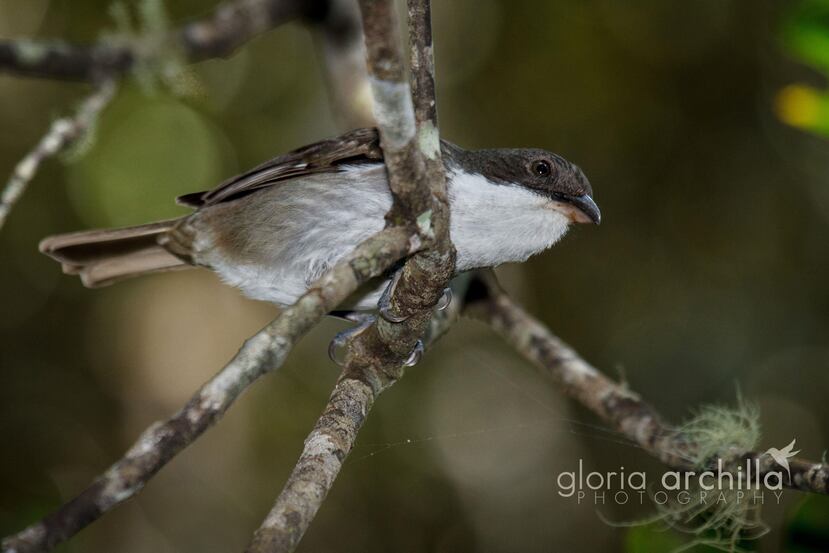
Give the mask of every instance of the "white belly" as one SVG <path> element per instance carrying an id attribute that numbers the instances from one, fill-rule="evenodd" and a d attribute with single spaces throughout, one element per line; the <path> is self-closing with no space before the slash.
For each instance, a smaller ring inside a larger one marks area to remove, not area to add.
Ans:
<path id="1" fill-rule="evenodd" d="M 226 266 L 215 269 L 223 281 L 238 288 L 249 298 L 269 302 L 284 307 L 291 305 L 308 290 L 309 286 L 314 280 L 304 276 L 297 271 L 288 271 L 264 274 L 255 267 Z M 357 298 L 352 303 L 340 305 L 339 309 L 348 310 L 370 311 L 377 308 L 378 301 L 388 282 L 387 279 L 368 293 Z"/>
<path id="2" fill-rule="evenodd" d="M 231 229 L 238 237 L 231 253 L 208 243 L 201 250 L 205 252 L 204 261 L 227 283 L 241 289 L 246 296 L 284 306 L 291 305 L 327 270 L 365 240 L 382 229 L 385 224 L 384 216 L 392 204 L 382 165 L 350 167 L 343 173 L 322 174 L 285 182 L 237 201 L 247 203 L 243 208 L 245 221 Z M 375 308 L 383 286 L 359 300 L 353 308 L 364 310 Z"/>

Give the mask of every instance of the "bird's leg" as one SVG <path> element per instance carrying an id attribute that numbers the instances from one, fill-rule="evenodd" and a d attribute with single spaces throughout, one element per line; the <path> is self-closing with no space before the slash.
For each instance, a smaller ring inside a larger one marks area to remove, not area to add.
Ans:
<path id="1" fill-rule="evenodd" d="M 347 321 L 358 323 L 362 323 L 368 317 L 374 317 L 369 313 L 361 311 L 349 310 L 335 310 L 328 312 L 328 316 Z"/>
<path id="2" fill-rule="evenodd" d="M 329 344 L 328 351 L 329 358 L 337 365 L 341 367 L 345 365 L 345 361 L 337 357 L 337 351 L 349 341 L 363 332 L 376 321 L 376 317 L 368 313 L 353 311 L 331 311 L 329 315 L 353 322 L 358 323 L 355 327 L 343 331 L 337 334 Z M 404 364 L 405 367 L 410 367 L 416 365 L 421 358 L 424 351 L 424 346 L 422 341 L 418 340 L 415 346 Z"/>
<path id="3" fill-rule="evenodd" d="M 394 315 L 391 311 L 390 301 L 396 287 L 402 275 L 402 268 L 396 271 L 381 296 L 378 302 L 378 306 L 379 312 L 382 318 L 389 322 L 398 323 L 406 321 L 409 317 L 407 316 Z M 452 299 L 452 291 L 450 287 L 446 287 L 443 291 L 443 293 L 436 306 L 437 310 L 442 311 L 446 309 L 451 303 Z"/>

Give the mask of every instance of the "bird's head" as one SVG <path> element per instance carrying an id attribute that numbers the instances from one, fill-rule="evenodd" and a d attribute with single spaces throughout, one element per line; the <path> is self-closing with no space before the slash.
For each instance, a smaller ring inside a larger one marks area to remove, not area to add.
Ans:
<path id="1" fill-rule="evenodd" d="M 601 213 L 593 198 L 593 193 L 590 183 L 580 168 L 557 154 L 541 149 L 523 148 L 525 149 L 501 149 L 481 150 L 466 152 L 467 161 L 489 180 L 496 183 L 522 187 L 549 200 L 548 207 L 565 215 L 571 222 L 600 224 Z"/>
<path id="2" fill-rule="evenodd" d="M 451 236 L 458 252 L 458 267 L 463 270 L 509 262 L 519 262 L 550 247 L 562 237 L 572 223 L 600 223 L 601 215 L 588 180 L 578 167 L 557 154 L 539 149 L 497 149 L 468 151 L 444 141 L 443 152 L 447 170 L 451 208 Z"/>

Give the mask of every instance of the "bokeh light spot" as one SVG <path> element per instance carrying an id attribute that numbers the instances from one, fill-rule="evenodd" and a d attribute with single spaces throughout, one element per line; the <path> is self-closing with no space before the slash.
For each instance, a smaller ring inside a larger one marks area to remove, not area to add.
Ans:
<path id="1" fill-rule="evenodd" d="M 183 214 L 186 210 L 174 204 L 174 196 L 213 187 L 223 176 L 223 160 L 230 149 L 222 133 L 202 115 L 187 105 L 174 99 L 161 97 L 149 98 L 134 94 L 114 108 L 100 131 L 90 152 L 68 167 L 69 193 L 76 210 L 89 226 L 136 224 Z"/>
<path id="2" fill-rule="evenodd" d="M 812 125 L 818 117 L 820 110 L 820 101 L 819 96 L 816 90 L 810 87 L 803 85 L 793 84 L 782 89 L 778 94 L 776 98 L 776 107 L 778 115 L 782 121 L 790 125 L 798 127 L 808 127 Z"/>

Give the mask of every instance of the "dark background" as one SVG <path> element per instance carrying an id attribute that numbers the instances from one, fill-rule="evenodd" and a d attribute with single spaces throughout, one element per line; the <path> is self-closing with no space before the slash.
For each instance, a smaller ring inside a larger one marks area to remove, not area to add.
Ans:
<path id="1" fill-rule="evenodd" d="M 556 248 L 523 264 L 498 269 L 507 289 L 597 367 L 626 380 L 670 419 L 679 422 L 705 403 L 735 404 L 738 389 L 761 409 L 762 449 L 796 440 L 802 456 L 820 460 L 829 441 L 829 140 L 786 125 L 775 115 L 808 126 L 808 101 L 788 90 L 820 90 L 826 79 L 787 46 L 785 27 L 800 3 L 763 0 L 628 1 L 596 0 L 436 0 L 434 10 L 441 135 L 466 147 L 533 146 L 554 150 L 579 164 L 591 180 L 604 217 L 601 227 L 578 227 Z M 288 25 L 253 41 L 230 59 L 191 66 L 178 79 L 187 95 L 130 81 L 103 115 L 92 142 L 62 162 L 48 161 L 0 233 L 0 532 L 16 531 L 70 497 L 123 453 L 144 427 L 171 414 L 276 312 L 272 307 L 245 299 L 203 271 L 149 277 L 101 290 L 86 290 L 37 251 L 37 241 L 49 234 L 102 226 L 134 224 L 182 213 L 171 198 L 207 187 L 270 156 L 337 133 L 310 36 L 300 25 Z M 557 494 L 556 476 L 584 461 L 587 470 L 648 470 L 658 476 L 660 466 L 572 404 L 482 326 L 465 320 L 416 368 L 380 399 L 330 496 L 300 547 L 300 551 L 442 551 L 532 552 L 669 551 L 672 536 L 649 539 L 601 521 L 645 518 L 654 508 L 580 505 Z M 163 470 L 140 496 L 87 529 L 61 551 L 241 551 L 282 486 L 338 374 L 323 352 L 339 323 L 328 321 L 305 338 L 282 369 L 256 384 L 217 426 Z M 0 173 L 8 174 L 50 124 L 88 92 L 87 86 L 0 76 Z M 89 42 L 114 26 L 105 0 L 0 0 L 0 37 L 57 37 Z M 767 551 L 829 551 L 828 501 L 791 492 L 764 511 L 772 532 L 752 548 Z M 214 2 L 181 0 L 167 3 L 175 22 L 208 13 Z"/>

